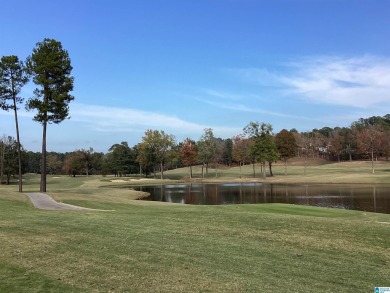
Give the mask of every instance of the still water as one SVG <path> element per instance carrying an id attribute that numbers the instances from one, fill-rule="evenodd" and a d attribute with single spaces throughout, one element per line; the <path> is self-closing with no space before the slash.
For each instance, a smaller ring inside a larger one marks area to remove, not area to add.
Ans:
<path id="1" fill-rule="evenodd" d="M 282 203 L 317 206 L 366 211 L 390 214 L 390 185 L 335 184 L 315 184 L 305 185 L 291 184 L 235 183 L 229 184 L 192 184 L 147 186 L 139 187 L 134 189 L 150 193 L 150 196 L 144 199 L 150 200 L 177 203 L 200 205 L 241 204 L 266 203 Z"/>

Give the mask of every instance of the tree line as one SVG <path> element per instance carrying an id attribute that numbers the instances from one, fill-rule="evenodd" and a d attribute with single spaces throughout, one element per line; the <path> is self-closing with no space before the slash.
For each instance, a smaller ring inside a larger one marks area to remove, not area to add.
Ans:
<path id="1" fill-rule="evenodd" d="M 66 153 L 48 152 L 46 160 L 46 169 L 48 174 L 66 174 L 70 176 L 83 175 L 113 175 L 119 177 L 131 175 L 150 176 L 163 178 L 165 170 L 183 167 L 188 167 L 188 178 L 193 178 L 192 166 L 201 166 L 201 177 L 218 176 L 219 169 L 225 166 L 236 166 L 240 168 L 241 178 L 241 166 L 251 164 L 253 168 L 253 177 L 273 176 L 272 164 L 277 161 L 284 162 L 286 176 L 288 172 L 287 165 L 289 158 L 300 157 L 305 161 L 309 158 L 320 158 L 331 161 L 352 160 L 372 160 L 372 172 L 375 172 L 374 161 L 379 159 L 388 160 L 390 155 L 390 114 L 381 117 L 375 116 L 353 122 L 350 127 L 323 128 L 301 133 L 294 129 L 289 130 L 283 129 L 277 133 L 273 132 L 272 125 L 267 123 L 251 122 L 243 129 L 242 133 L 228 139 L 216 138 L 211 128 L 206 128 L 198 140 L 187 138 L 178 143 L 174 136 L 161 130 L 146 130 L 140 143 L 130 147 L 127 142 L 113 144 L 106 153 L 93 151 L 93 148 L 81 149 Z M 14 138 L 4 136 L 0 141 L 1 176 L 8 184 L 11 176 L 18 174 L 18 144 Z M 27 151 L 21 148 L 22 173 L 41 173 L 42 153 Z M 214 170 L 210 175 L 210 168 Z"/>

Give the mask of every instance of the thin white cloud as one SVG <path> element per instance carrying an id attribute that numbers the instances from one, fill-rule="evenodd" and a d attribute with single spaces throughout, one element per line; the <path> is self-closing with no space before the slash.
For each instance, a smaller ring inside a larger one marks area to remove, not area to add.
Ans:
<path id="1" fill-rule="evenodd" d="M 226 69 L 225 72 L 233 75 L 241 81 L 258 84 L 264 87 L 280 87 L 281 83 L 280 81 L 284 76 L 264 68 L 238 68 L 234 69 Z"/>
<path id="2" fill-rule="evenodd" d="M 320 56 L 304 58 L 286 64 L 287 73 L 273 73 L 263 69 L 256 69 L 252 68 L 242 69 L 237 69 L 235 72 L 236 76 L 249 82 L 255 82 L 262 86 L 274 86 L 278 85 L 284 88 L 283 92 L 290 95 L 294 95 L 312 102 L 324 104 L 347 106 L 364 109 L 371 108 L 381 108 L 390 106 L 390 59 L 371 56 L 366 56 L 353 58 L 331 57 Z"/>
<path id="3" fill-rule="evenodd" d="M 252 94 L 241 95 L 209 89 L 207 90 L 203 90 L 203 92 L 213 99 L 203 98 L 196 98 L 196 100 L 200 101 L 218 108 L 228 110 L 259 114 L 278 117 L 297 119 L 302 120 L 319 121 L 319 119 L 308 118 L 304 116 L 300 115 L 294 115 L 262 109 L 257 107 L 249 106 L 245 104 L 246 101 L 256 99 L 261 99 L 257 96 Z M 237 102 L 241 99 L 240 103 Z"/>
<path id="4" fill-rule="evenodd" d="M 208 95 L 214 97 L 222 99 L 227 100 L 237 101 L 242 99 L 243 97 L 239 95 L 229 93 L 216 90 L 210 89 L 203 89 L 203 92 Z"/>
<path id="5" fill-rule="evenodd" d="M 385 104 L 390 106 L 390 60 L 366 56 L 367 57 L 345 59 L 332 57 L 308 58 L 290 65 L 297 70 L 293 71 L 292 75 L 281 78 L 280 81 L 290 88 L 291 92 L 302 95 L 308 99 L 320 103 L 350 106 L 360 108 L 367 108 Z"/>
<path id="6" fill-rule="evenodd" d="M 73 121 L 86 123 L 89 127 L 96 131 L 103 132 L 143 132 L 147 129 L 153 129 L 162 130 L 173 133 L 179 137 L 187 136 L 191 136 L 196 138 L 202 134 L 204 129 L 212 127 L 216 135 L 231 137 L 238 129 L 227 127 L 205 125 L 189 122 L 176 117 L 158 113 L 128 108 L 123 108 L 73 103 L 70 112 Z"/>
<path id="7" fill-rule="evenodd" d="M 316 119 L 310 118 L 300 115 L 301 116 L 296 115 L 292 115 L 283 113 L 260 109 L 255 107 L 249 107 L 243 104 L 223 103 L 208 100 L 204 99 L 197 99 L 199 100 L 210 105 L 220 108 L 228 110 L 238 111 L 250 113 L 262 114 L 272 116 L 287 118 L 297 119 L 301 120 L 318 121 L 322 121 L 322 119 Z"/>

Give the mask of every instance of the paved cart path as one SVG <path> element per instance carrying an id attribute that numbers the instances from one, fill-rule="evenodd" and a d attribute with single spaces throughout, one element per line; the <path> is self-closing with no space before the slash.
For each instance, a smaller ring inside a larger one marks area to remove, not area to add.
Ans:
<path id="1" fill-rule="evenodd" d="M 26 194 L 31 201 L 35 208 L 47 210 L 83 210 L 98 211 L 95 209 L 91 209 L 72 205 L 63 203 L 59 203 L 54 200 L 53 198 L 46 194 L 42 193 L 26 193 Z"/>

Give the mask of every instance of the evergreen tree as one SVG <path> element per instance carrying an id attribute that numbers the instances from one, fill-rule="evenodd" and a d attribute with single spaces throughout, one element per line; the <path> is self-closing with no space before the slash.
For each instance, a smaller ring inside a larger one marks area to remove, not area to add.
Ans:
<path id="1" fill-rule="evenodd" d="M 18 120 L 17 111 L 17 104 L 23 102 L 23 100 L 19 95 L 22 87 L 27 83 L 29 79 L 25 69 L 24 63 L 19 60 L 17 56 L 11 55 L 13 56 L 2 56 L 0 63 L 0 107 L 5 110 L 13 109 L 14 111 L 15 122 L 16 132 L 16 141 L 18 157 L 19 189 L 19 192 L 22 192 L 22 173 L 21 150 L 21 145 L 20 140 Z M 7 103 L 11 101 L 11 104 Z"/>
<path id="2" fill-rule="evenodd" d="M 25 107 L 29 110 L 37 110 L 37 114 L 34 116 L 34 120 L 41 123 L 43 127 L 42 144 L 41 184 L 40 189 L 41 192 L 46 192 L 46 143 L 47 123 L 53 123 L 57 124 L 68 118 L 69 110 L 69 102 L 75 99 L 70 93 L 73 89 L 74 78 L 70 75 L 72 70 L 71 62 L 68 52 L 64 50 L 61 43 L 53 39 L 44 38 L 43 42 L 39 42 L 33 50 L 33 54 L 27 58 L 27 66 L 28 72 L 33 76 L 33 82 L 39 87 L 34 90 L 35 97 L 30 99 Z"/>

